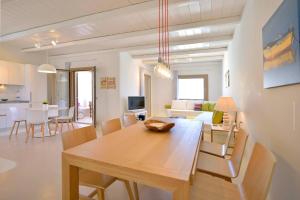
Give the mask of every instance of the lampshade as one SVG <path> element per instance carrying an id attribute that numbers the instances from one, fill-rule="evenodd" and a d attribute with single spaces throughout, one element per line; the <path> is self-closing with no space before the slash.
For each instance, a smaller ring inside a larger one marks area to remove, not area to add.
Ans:
<path id="1" fill-rule="evenodd" d="M 237 107 L 232 97 L 230 97 L 223 96 L 219 98 L 215 106 L 215 110 L 225 112 L 234 112 L 238 111 Z"/>
<path id="2" fill-rule="evenodd" d="M 43 73 L 56 73 L 56 69 L 53 65 L 47 64 L 43 64 L 38 67 L 38 72 Z"/>

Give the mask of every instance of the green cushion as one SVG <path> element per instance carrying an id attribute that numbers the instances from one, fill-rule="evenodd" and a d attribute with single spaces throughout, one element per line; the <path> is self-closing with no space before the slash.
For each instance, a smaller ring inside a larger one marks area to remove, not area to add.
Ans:
<path id="1" fill-rule="evenodd" d="M 219 111 L 214 111 L 212 119 L 213 124 L 218 124 L 222 123 L 223 117 L 223 112 Z"/>
<path id="2" fill-rule="evenodd" d="M 209 111 L 209 103 L 203 103 L 202 106 L 202 111 Z"/>
<path id="3" fill-rule="evenodd" d="M 214 108 L 216 104 L 214 103 L 209 103 L 209 111 L 213 112 L 214 110 Z"/>

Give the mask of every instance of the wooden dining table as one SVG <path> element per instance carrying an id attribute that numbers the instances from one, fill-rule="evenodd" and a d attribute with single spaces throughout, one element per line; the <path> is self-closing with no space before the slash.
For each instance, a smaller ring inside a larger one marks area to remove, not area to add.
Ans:
<path id="1" fill-rule="evenodd" d="M 160 118 L 161 120 L 174 122 L 175 126 L 168 132 L 162 133 L 152 132 L 147 129 L 142 122 L 130 126 L 110 134 L 91 141 L 67 150 L 62 153 L 62 200 L 74 200 L 79 198 L 79 184 L 78 172 L 80 168 L 93 171 L 123 179 L 158 188 L 171 192 L 173 195 L 173 200 L 188 200 L 191 175 L 196 163 L 201 137 L 201 132 L 202 122 L 184 119 L 174 119 Z"/>

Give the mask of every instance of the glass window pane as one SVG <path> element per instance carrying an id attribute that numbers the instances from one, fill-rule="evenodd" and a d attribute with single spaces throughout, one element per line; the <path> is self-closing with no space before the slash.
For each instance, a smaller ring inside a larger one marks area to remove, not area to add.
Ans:
<path id="1" fill-rule="evenodd" d="M 193 78 L 191 79 L 179 79 L 178 82 L 178 99 L 204 99 L 204 79 L 202 78 Z"/>

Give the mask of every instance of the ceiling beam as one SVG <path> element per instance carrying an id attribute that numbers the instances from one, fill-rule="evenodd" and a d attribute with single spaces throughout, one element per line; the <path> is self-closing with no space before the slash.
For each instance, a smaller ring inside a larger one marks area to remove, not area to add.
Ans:
<path id="1" fill-rule="evenodd" d="M 100 42 L 99 43 L 103 42 L 101 41 L 113 40 L 124 39 L 132 37 L 144 36 L 154 34 L 156 34 L 158 29 L 154 28 L 152 29 L 151 29 L 122 33 L 115 34 L 97 37 L 79 40 L 61 43 L 59 43 L 54 47 L 51 45 L 46 45 L 39 48 L 32 47 L 23 49 L 22 51 L 25 52 L 32 52 L 65 47 L 84 44 Z M 226 25 L 232 24 L 236 25 L 240 22 L 240 18 L 239 16 L 237 17 L 232 17 L 215 20 L 202 21 L 196 22 L 177 25 L 171 26 L 169 28 L 170 32 L 175 31 L 183 30 L 192 28 L 207 27 Z"/>
<path id="2" fill-rule="evenodd" d="M 232 34 L 228 35 L 225 35 L 209 37 L 202 38 L 196 39 L 188 39 L 182 38 L 177 40 L 171 41 L 170 42 L 170 47 L 178 45 L 184 45 L 200 43 L 210 43 L 217 42 L 221 41 L 228 42 L 232 40 L 233 36 Z M 121 51 L 131 51 L 135 50 L 146 49 L 157 48 L 157 42 L 150 44 L 143 44 L 139 45 L 131 46 L 124 47 L 114 48 L 99 50 L 99 52 Z M 39 50 L 40 49 L 34 48 L 29 48 L 27 49 L 23 49 L 22 52 L 35 52 Z"/>
<path id="3" fill-rule="evenodd" d="M 37 33 L 44 32 L 54 29 L 58 29 L 66 27 L 71 27 L 80 24 L 88 23 L 89 21 L 102 20 L 109 18 L 112 18 L 116 16 L 125 15 L 129 14 L 143 10 L 155 9 L 157 6 L 157 1 L 155 0 L 145 0 L 144 2 L 132 4 L 127 6 L 99 12 L 83 16 L 77 17 L 72 19 L 60 21 L 55 23 L 40 26 L 33 28 L 12 33 L 4 34 L 0 37 L 0 42 L 13 40 L 28 36 L 30 36 Z M 185 0 L 170 0 L 169 4 L 170 6 L 174 6 L 179 4 L 185 2 Z"/>
<path id="4" fill-rule="evenodd" d="M 227 48 L 225 47 L 221 48 L 216 48 L 202 49 L 198 49 L 178 51 L 171 51 L 170 54 L 171 57 L 174 56 L 188 55 L 195 54 L 203 54 L 203 56 L 211 54 L 218 54 L 223 55 L 227 50 Z M 153 53 L 151 54 L 144 54 L 136 55 L 132 54 L 132 57 L 135 59 L 146 59 L 157 58 L 157 53 Z"/>
<path id="5" fill-rule="evenodd" d="M 207 57 L 203 57 L 189 58 L 173 59 L 170 60 L 170 64 L 178 64 L 191 63 L 198 62 L 196 63 L 203 62 L 213 62 L 222 61 L 224 57 L 222 56 L 209 56 Z M 157 60 L 143 60 L 143 64 L 148 65 L 153 65 L 157 64 Z"/>

